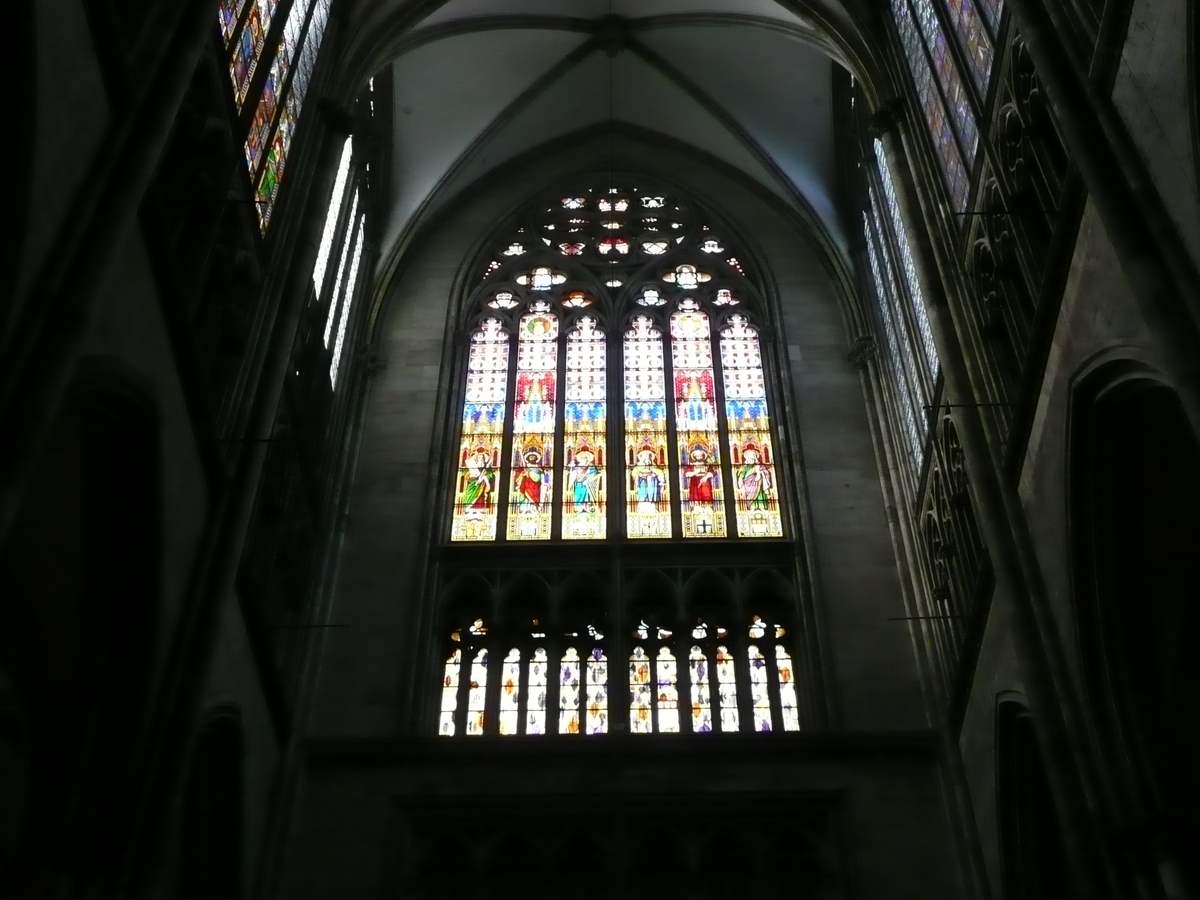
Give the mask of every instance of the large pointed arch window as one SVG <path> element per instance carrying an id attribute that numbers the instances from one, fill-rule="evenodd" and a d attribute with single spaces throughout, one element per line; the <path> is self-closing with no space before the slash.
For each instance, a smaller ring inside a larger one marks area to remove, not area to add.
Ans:
<path id="1" fill-rule="evenodd" d="M 765 355 L 763 302 L 743 259 L 721 229 L 684 200 L 629 184 L 616 187 L 582 187 L 540 202 L 503 232 L 480 268 L 480 282 L 464 306 L 465 376 L 460 396 L 461 434 L 450 499 L 449 539 L 452 543 L 668 539 L 781 538 L 785 532 Z"/>

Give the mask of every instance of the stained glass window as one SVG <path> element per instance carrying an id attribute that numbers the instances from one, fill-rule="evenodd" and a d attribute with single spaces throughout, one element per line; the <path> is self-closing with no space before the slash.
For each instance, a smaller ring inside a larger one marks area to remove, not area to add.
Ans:
<path id="1" fill-rule="evenodd" d="M 668 647 L 662 647 L 658 654 L 656 670 L 656 683 L 657 731 L 665 733 L 677 733 L 680 729 L 678 706 L 677 671 L 676 659 Z"/>
<path id="2" fill-rule="evenodd" d="M 489 541 L 495 539 L 498 505 L 496 496 L 505 418 L 507 379 L 509 360 L 509 337 L 498 318 L 488 318 L 471 337 L 452 527 L 452 539 L 463 541 Z"/>
<path id="3" fill-rule="evenodd" d="M 891 298 L 895 291 L 894 280 L 890 268 L 886 271 L 890 282 L 885 282 L 879 259 L 880 254 L 876 249 L 876 236 L 870 224 L 870 220 L 864 212 L 864 225 L 869 261 L 879 302 L 878 313 L 883 327 L 889 371 L 898 409 L 909 444 L 909 451 L 914 470 L 920 468 L 924 451 L 924 429 L 918 425 L 918 405 L 912 382 L 915 374 L 910 375 L 905 364 L 908 355 L 903 351 L 897 332 L 894 314 L 895 304 Z"/>
<path id="4" fill-rule="evenodd" d="M 625 409 L 627 535 L 634 538 L 671 537 L 670 486 L 667 465 L 667 419 L 662 334 L 649 316 L 639 315 L 633 319 L 631 329 L 626 332 L 624 365 Z"/>
<path id="5" fill-rule="evenodd" d="M 608 728 L 608 710 L 607 659 L 601 648 L 593 648 L 588 658 L 586 671 L 587 691 L 586 734 L 605 734 Z"/>
<path id="6" fill-rule="evenodd" d="M 559 694 L 559 734 L 577 734 L 581 733 L 580 715 L 581 677 L 579 653 L 573 648 L 569 648 L 563 656 L 560 671 Z"/>
<path id="7" fill-rule="evenodd" d="M 230 64 L 230 73 L 236 102 L 240 110 L 244 103 L 252 80 L 264 48 L 266 39 L 277 5 L 277 0 L 252 0 L 251 9 L 243 25 L 239 40 Z"/>
<path id="8" fill-rule="evenodd" d="M 700 646 L 692 646 L 689 655 L 689 661 L 691 696 L 691 729 L 693 733 L 711 732 L 713 728 L 708 662 Z"/>
<path id="9" fill-rule="evenodd" d="M 967 58 L 972 77 L 980 94 L 986 94 L 993 61 L 993 50 L 991 38 L 977 9 L 975 0 L 945 0 L 945 6 L 959 45 Z"/>
<path id="10" fill-rule="evenodd" d="M 735 313 L 721 331 L 720 347 L 724 382 L 729 448 L 733 474 L 738 535 L 754 537 L 783 536 L 763 370 L 757 330 L 752 327 L 744 316 Z"/>
<path id="11" fill-rule="evenodd" d="M 750 642 L 744 652 L 730 653 L 727 627 L 711 629 L 702 621 L 688 631 L 640 624 L 632 631 L 635 643 L 628 658 L 628 716 L 626 720 L 620 692 L 610 693 L 608 656 L 599 644 L 605 636 L 593 626 L 587 627 L 588 637 L 568 631 L 568 638 L 594 641 L 589 647 L 569 646 L 552 662 L 545 648 L 517 641 L 497 645 L 482 621 L 451 631 L 451 642 L 468 641 L 465 647 L 454 646 L 441 665 L 437 732 L 443 736 L 465 735 L 604 735 L 610 731 L 610 715 L 618 715 L 616 730 L 634 734 L 737 733 L 747 719 L 739 713 L 739 700 L 747 700 L 753 731 L 799 731 L 801 717 L 792 650 L 784 641 L 785 628 L 774 624 L 773 663 L 768 625 L 756 615 L 749 628 Z M 549 698 L 555 698 L 557 724 L 548 721 Z M 488 678 L 488 661 L 494 655 L 500 670 Z M 645 652 L 645 642 L 656 639 L 654 656 Z M 738 683 L 745 683 L 748 696 L 739 698 Z M 546 638 L 544 633 L 532 631 L 533 639 Z M 557 677 L 557 686 L 551 691 L 550 677 Z"/>
<path id="12" fill-rule="evenodd" d="M 631 655 L 629 668 L 630 700 L 630 732 L 636 734 L 648 734 L 653 731 L 652 714 L 653 693 L 651 683 L 651 661 L 642 647 L 636 647 Z"/>
<path id="13" fill-rule="evenodd" d="M 504 660 L 501 679 L 499 711 L 499 734 L 504 735 L 513 735 L 518 733 L 521 671 L 521 655 L 519 649 L 510 649 Z"/>
<path id="14" fill-rule="evenodd" d="M 750 644 L 747 648 L 747 655 L 749 662 L 749 680 L 754 731 L 772 731 L 772 722 L 768 683 L 768 669 L 763 655 L 756 644 Z"/>
<path id="15" fill-rule="evenodd" d="M 347 136 L 343 146 L 327 211 L 313 274 L 314 289 L 319 300 L 321 293 L 325 275 L 336 234 L 340 215 L 343 204 L 353 151 L 353 139 Z M 325 345 L 328 346 L 329 331 L 332 323 L 332 309 L 327 321 Z M 353 212 L 350 220 L 353 221 Z"/>
<path id="16" fill-rule="evenodd" d="M 534 651 L 530 660 L 526 705 L 526 717 L 525 734 L 539 735 L 546 733 L 546 712 L 548 681 L 548 657 L 545 649 L 539 648 Z"/>
<path id="17" fill-rule="evenodd" d="M 634 190 L 589 188 L 557 196 L 499 236 L 479 264 L 480 282 L 470 303 L 481 318 L 490 314 L 518 339 L 508 366 L 511 418 L 495 420 L 504 455 L 498 469 L 501 498 L 490 528 L 464 530 L 457 482 L 451 541 L 518 541 L 636 539 L 780 538 L 784 535 L 780 482 L 775 460 L 778 423 L 771 421 L 760 334 L 761 299 L 731 246 L 677 198 Z M 620 503 L 609 506 L 608 487 L 622 484 Z M 610 399 L 619 405 L 621 416 L 609 418 Z M 613 338 L 620 338 L 620 354 L 609 351 Z"/>
<path id="18" fill-rule="evenodd" d="M 455 715 L 457 708 L 462 653 L 461 649 L 455 649 L 445 662 L 441 700 L 441 708 L 439 722 L 439 734 L 443 736 L 453 736 L 455 732 Z"/>
<path id="19" fill-rule="evenodd" d="M 517 373 L 513 410 L 513 431 L 508 533 L 509 540 L 544 540 L 549 538 L 554 491 L 553 486 L 558 340 L 558 319 L 546 301 L 534 301 L 519 323 Z"/>
<path id="20" fill-rule="evenodd" d="M 269 140 L 271 128 L 274 123 L 280 97 L 301 39 L 311 0 L 294 0 L 285 22 L 279 45 L 261 91 L 244 146 L 244 150 L 249 171 L 255 172 L 263 151 Z"/>
<path id="21" fill-rule="evenodd" d="M 286 90 L 286 99 L 283 103 L 256 185 L 255 198 L 262 230 L 266 229 L 275 204 L 293 139 L 310 83 L 329 14 L 329 0 L 313 0 L 313 7 L 306 32 Z"/>
<path id="22" fill-rule="evenodd" d="M 682 534 L 686 537 L 723 537 L 726 533 L 720 461 L 716 393 L 709 319 L 694 299 L 684 298 L 670 319 L 678 456 L 680 476 Z"/>
<path id="23" fill-rule="evenodd" d="M 218 22 L 224 43 L 228 44 L 233 35 L 247 0 L 221 0 L 218 12 Z"/>
<path id="24" fill-rule="evenodd" d="M 487 726 L 486 705 L 487 672 L 488 654 L 487 649 L 480 649 L 476 654 L 471 665 L 468 690 L 465 734 L 470 735 L 484 735 Z"/>
<path id="25" fill-rule="evenodd" d="M 721 727 L 722 732 L 737 732 L 739 728 L 739 718 L 737 692 L 736 661 L 726 646 L 718 646 L 715 654 Z"/>
<path id="26" fill-rule="evenodd" d="M 927 369 L 934 379 L 939 374 L 940 364 L 916 267 L 906 225 L 901 214 L 894 184 L 882 142 L 876 139 L 873 146 L 894 237 L 898 248 L 908 290 L 911 311 L 918 331 Z M 877 206 L 877 201 L 872 194 L 872 201 Z"/>
<path id="27" fill-rule="evenodd" d="M 605 337 L 594 318 L 585 315 L 566 336 L 566 387 L 563 446 L 564 468 L 563 524 L 562 535 L 564 539 L 602 539 L 606 533 L 607 506 L 606 499 L 606 358 Z"/>

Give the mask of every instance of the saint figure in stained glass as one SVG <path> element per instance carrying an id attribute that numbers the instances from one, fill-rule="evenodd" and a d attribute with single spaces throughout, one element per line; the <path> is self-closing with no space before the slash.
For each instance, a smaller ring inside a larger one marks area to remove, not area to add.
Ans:
<path id="1" fill-rule="evenodd" d="M 591 513 L 596 511 L 600 496 L 603 474 L 601 468 L 597 466 L 594 452 L 585 444 L 576 449 L 570 472 L 569 481 L 574 513 Z"/>
<path id="2" fill-rule="evenodd" d="M 751 510 L 765 510 L 769 508 L 770 502 L 774 495 L 774 485 L 770 470 L 759 462 L 758 450 L 752 443 L 742 448 L 742 464 L 735 473 L 740 503 L 743 508 Z"/>
<path id="3" fill-rule="evenodd" d="M 714 489 L 718 482 L 719 472 L 709 463 L 709 449 L 698 443 L 690 451 L 688 464 L 684 471 L 683 478 L 686 488 L 687 499 L 693 503 L 704 504 L 712 504 L 714 497 Z"/>

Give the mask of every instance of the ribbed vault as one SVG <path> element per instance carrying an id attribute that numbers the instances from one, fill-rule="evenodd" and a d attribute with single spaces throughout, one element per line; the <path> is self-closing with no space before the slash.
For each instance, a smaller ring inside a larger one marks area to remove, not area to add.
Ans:
<path id="1" fill-rule="evenodd" d="M 737 170 L 810 221 L 833 246 L 845 248 L 846 237 L 833 205 L 835 176 L 831 92 L 833 65 L 857 69 L 852 12 L 835 0 L 453 0 L 376 0 L 356 6 L 347 48 L 346 69 L 368 72 L 391 66 L 394 88 L 391 189 L 383 250 L 385 260 L 446 203 L 501 165 L 587 134 L 602 140 L 606 130 L 633 130 L 686 145 Z"/>

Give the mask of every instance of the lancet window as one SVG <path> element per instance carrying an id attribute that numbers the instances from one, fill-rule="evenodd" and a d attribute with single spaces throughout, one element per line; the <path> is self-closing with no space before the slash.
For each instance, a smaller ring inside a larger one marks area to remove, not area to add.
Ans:
<path id="1" fill-rule="evenodd" d="M 343 144 L 325 217 L 312 276 L 314 304 L 323 311 L 322 344 L 328 360 L 328 376 L 331 389 L 336 390 L 357 294 L 364 279 L 360 278 L 367 230 L 366 199 L 368 187 L 365 164 L 355 154 L 353 137 L 348 137 Z"/>
<path id="2" fill-rule="evenodd" d="M 221 0 L 218 10 L 218 25 L 229 56 L 228 65 L 234 102 L 240 114 L 252 109 L 244 142 L 244 154 L 253 189 L 260 226 L 265 232 L 274 208 L 329 17 L 331 0 Z"/>
<path id="3" fill-rule="evenodd" d="M 925 458 L 929 429 L 928 423 L 934 387 L 940 371 L 940 364 L 906 225 L 901 214 L 895 187 L 882 142 L 875 139 L 867 165 L 866 206 L 862 220 L 869 272 L 878 302 L 876 309 L 892 396 L 892 407 L 908 450 L 910 470 L 916 476 Z"/>
<path id="4" fill-rule="evenodd" d="M 757 289 L 725 233 L 683 200 L 631 184 L 613 188 L 586 187 L 543 201 L 503 233 L 482 265 L 481 282 L 464 309 L 466 354 L 456 475 L 451 490 L 450 542 L 645 539 L 781 538 L 785 532 L 768 377 L 764 366 L 763 305 Z"/>

